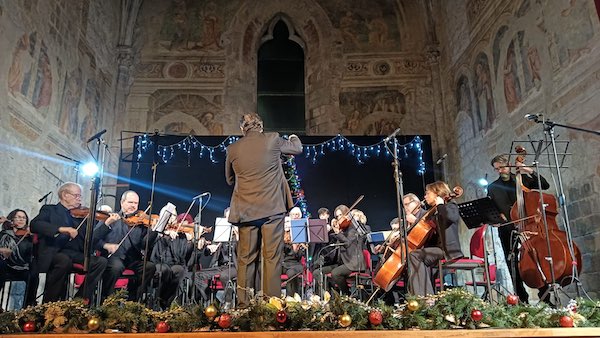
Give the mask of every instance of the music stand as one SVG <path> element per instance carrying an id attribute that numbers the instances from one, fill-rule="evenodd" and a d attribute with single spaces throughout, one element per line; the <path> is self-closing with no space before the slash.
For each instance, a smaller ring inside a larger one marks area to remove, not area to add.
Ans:
<path id="1" fill-rule="evenodd" d="M 472 229 L 478 228 L 484 224 L 501 224 L 506 222 L 501 216 L 500 212 L 495 204 L 489 196 L 482 198 L 458 204 L 460 215 L 467 227 L 467 228 Z"/>
<path id="2" fill-rule="evenodd" d="M 308 239 L 309 243 L 329 243 L 329 238 L 327 228 L 328 223 L 327 220 L 321 219 L 308 219 L 308 230 L 309 228 Z"/>
<path id="3" fill-rule="evenodd" d="M 232 237 L 232 231 L 233 225 L 225 218 L 218 217 L 215 221 L 215 225 L 213 238 L 213 242 L 230 242 Z"/>
<path id="4" fill-rule="evenodd" d="M 387 230 L 389 231 L 382 231 L 372 232 L 367 235 L 367 239 L 369 243 L 374 244 L 380 244 L 386 242 L 389 238 L 390 235 L 391 237 L 392 231 Z"/>

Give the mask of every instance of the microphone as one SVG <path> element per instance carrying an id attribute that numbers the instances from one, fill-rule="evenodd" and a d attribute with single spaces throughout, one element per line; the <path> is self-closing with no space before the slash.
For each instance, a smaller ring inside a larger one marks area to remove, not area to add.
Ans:
<path id="1" fill-rule="evenodd" d="M 192 198 L 195 199 L 206 196 L 210 194 L 210 192 L 205 192 L 203 193 L 198 195 Z"/>
<path id="2" fill-rule="evenodd" d="M 436 162 L 436 165 L 439 165 L 447 158 L 448 154 L 446 152 L 444 155 L 439 158 Z"/>
<path id="3" fill-rule="evenodd" d="M 531 121 L 538 122 L 539 118 L 543 116 L 543 114 L 539 113 L 541 114 L 527 114 L 523 117 L 527 120 Z"/>
<path id="4" fill-rule="evenodd" d="M 38 203 L 40 203 L 44 200 L 51 194 L 52 194 L 52 191 L 51 191 L 47 193 L 42 197 L 38 200 Z"/>
<path id="5" fill-rule="evenodd" d="M 395 131 L 384 139 L 384 142 L 387 142 L 393 138 L 397 136 L 396 135 L 400 132 L 400 128 L 397 128 Z"/>
<path id="6" fill-rule="evenodd" d="M 107 132 L 107 130 L 105 129 L 101 131 L 94 135 L 90 138 L 88 139 L 86 143 L 88 143 L 96 139 L 100 138 L 103 134 Z"/>

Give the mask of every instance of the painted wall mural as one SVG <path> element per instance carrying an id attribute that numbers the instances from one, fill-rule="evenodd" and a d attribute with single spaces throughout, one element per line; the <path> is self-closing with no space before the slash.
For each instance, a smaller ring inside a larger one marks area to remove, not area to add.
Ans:
<path id="1" fill-rule="evenodd" d="M 457 82 L 455 95 L 456 95 L 457 112 L 457 116 L 463 113 L 470 117 L 472 124 L 472 134 L 475 135 L 478 130 L 478 125 L 476 125 L 476 120 L 473 115 L 473 102 L 471 96 L 469 79 L 465 75 L 461 75 Z"/>
<path id="2" fill-rule="evenodd" d="M 399 127 L 407 113 L 405 96 L 399 89 L 375 88 L 362 88 L 358 89 L 348 89 L 340 94 L 340 111 L 346 117 L 342 127 L 342 133 L 349 135 L 384 135 L 389 134 Z"/>
<path id="3" fill-rule="evenodd" d="M 480 53 L 477 57 L 475 62 L 474 69 L 475 78 L 474 91 L 476 99 L 477 115 L 476 122 L 477 120 L 479 130 L 487 131 L 491 128 L 495 119 L 495 107 L 493 97 L 489 63 L 487 55 L 484 53 Z"/>
<path id="4" fill-rule="evenodd" d="M 92 79 L 88 79 L 86 84 L 84 98 L 85 116 L 82 121 L 79 133 L 81 141 L 84 142 L 88 140 L 91 135 L 93 135 L 100 124 L 101 120 L 101 98 L 96 81 Z"/>
<path id="5" fill-rule="evenodd" d="M 81 98 L 83 84 L 82 73 L 81 69 L 79 67 L 69 72 L 65 77 L 61 102 L 58 114 L 58 125 L 61 132 L 69 137 L 74 137 L 79 135 L 79 105 Z"/>
<path id="6" fill-rule="evenodd" d="M 153 99 L 156 104 L 156 108 L 151 109 L 149 116 L 149 125 L 154 126 L 158 126 L 168 133 L 180 134 L 194 132 L 199 134 L 218 135 L 224 135 L 224 127 L 221 100 L 221 95 L 178 94 L 171 92 L 161 92 Z M 179 120 L 174 120 L 174 116 L 178 116 Z"/>
<path id="7" fill-rule="evenodd" d="M 389 11 L 390 2 L 382 0 L 365 1 L 355 0 L 349 1 L 339 0 L 337 1 L 326 1 L 321 4 L 328 13 L 334 26 L 340 29 L 344 44 L 344 51 L 397 51 L 401 50 L 400 32 L 398 26 L 398 16 L 396 11 Z M 389 10 L 382 10 L 385 8 Z"/>
<path id="8" fill-rule="evenodd" d="M 517 70 L 517 61 L 515 53 L 514 39 L 510 43 L 507 49 L 505 62 L 504 63 L 503 74 L 504 94 L 508 112 L 514 111 L 521 101 L 521 93 Z"/>
<path id="9" fill-rule="evenodd" d="M 593 3 L 589 1 L 577 0 L 570 0 L 556 3 L 552 2 L 546 3 L 544 10 L 547 23 L 545 26 L 551 30 L 549 48 L 556 48 L 557 52 L 555 56 L 558 60 L 553 60 L 553 63 L 563 65 L 568 64 L 578 59 L 581 55 L 590 51 L 588 44 L 594 35 L 594 27 L 592 21 L 592 17 L 596 15 L 593 7 Z"/>

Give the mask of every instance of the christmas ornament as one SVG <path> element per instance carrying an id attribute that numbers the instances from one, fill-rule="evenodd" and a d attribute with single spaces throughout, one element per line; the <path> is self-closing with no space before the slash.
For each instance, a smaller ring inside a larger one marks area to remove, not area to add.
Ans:
<path id="1" fill-rule="evenodd" d="M 511 294 L 509 295 L 508 295 L 506 299 L 507 303 L 507 304 L 512 305 L 517 305 L 519 301 L 519 299 L 517 295 Z"/>
<path id="2" fill-rule="evenodd" d="M 287 320 L 287 313 L 283 310 L 279 310 L 276 315 L 276 321 L 281 324 L 285 323 Z"/>
<path id="3" fill-rule="evenodd" d="M 170 326 L 167 322 L 163 321 L 161 321 L 157 323 L 156 327 L 156 331 L 159 333 L 165 333 L 169 331 L 170 330 Z"/>
<path id="4" fill-rule="evenodd" d="M 230 314 L 226 313 L 223 313 L 218 319 L 218 324 L 222 329 L 226 329 L 230 327 L 232 322 L 232 318 Z"/>
<path id="5" fill-rule="evenodd" d="M 93 331 L 98 329 L 100 326 L 100 321 L 98 318 L 94 317 L 93 317 L 89 319 L 87 325 L 89 330 Z"/>
<path id="6" fill-rule="evenodd" d="M 210 319 L 214 318 L 217 314 L 218 310 L 217 309 L 214 305 L 210 305 L 204 309 L 204 314 Z"/>
<path id="7" fill-rule="evenodd" d="M 377 310 L 372 310 L 369 314 L 369 320 L 370 324 L 376 326 L 381 324 L 383 320 L 383 317 L 381 312 Z"/>
<path id="8" fill-rule="evenodd" d="M 566 315 L 561 317 L 560 318 L 559 322 L 561 327 L 573 327 L 573 318 L 569 316 Z"/>
<path id="9" fill-rule="evenodd" d="M 23 332 L 33 332 L 36 330 L 36 326 L 34 321 L 28 321 L 24 323 L 22 328 Z"/>
<path id="10" fill-rule="evenodd" d="M 471 312 L 471 317 L 474 321 L 478 321 L 482 320 L 483 316 L 483 315 L 481 311 L 477 309 L 473 309 Z"/>
<path id="11" fill-rule="evenodd" d="M 410 311 L 414 311 L 418 310 L 420 306 L 419 307 L 419 302 L 416 300 L 412 300 L 408 302 L 407 307 Z"/>
<path id="12" fill-rule="evenodd" d="M 345 328 L 351 325 L 352 321 L 352 320 L 351 316 L 346 313 L 344 314 L 339 316 L 338 322 L 340 326 L 344 327 Z"/>

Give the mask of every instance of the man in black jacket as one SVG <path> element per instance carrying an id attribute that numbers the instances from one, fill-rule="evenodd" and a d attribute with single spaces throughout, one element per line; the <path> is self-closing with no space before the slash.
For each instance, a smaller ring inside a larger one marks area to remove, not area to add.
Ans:
<path id="1" fill-rule="evenodd" d="M 62 185 L 58 191 L 59 203 L 55 205 L 44 205 L 37 216 L 31 222 L 31 231 L 38 234 L 39 242 L 35 256 L 34 265 L 37 272 L 47 272 L 44 292 L 43 303 L 66 299 L 67 279 L 73 268 L 73 263 L 83 264 L 84 260 L 83 250 L 85 235 L 85 224 L 77 230 L 77 226 L 81 223 L 82 219 L 76 219 L 70 214 L 71 209 L 80 207 L 82 190 L 79 184 L 69 182 Z M 81 297 L 88 301 L 91 299 L 93 292 L 107 265 L 107 260 L 103 257 L 92 256 L 90 260 L 90 266 L 83 284 L 80 288 L 76 297 Z"/>
<path id="2" fill-rule="evenodd" d="M 157 237 L 157 232 L 151 231 L 144 226 L 136 226 L 132 229 L 123 219 L 136 213 L 139 205 L 139 195 L 135 192 L 130 190 L 123 193 L 121 199 L 121 212 L 111 214 L 106 221 L 98 223 L 94 231 L 94 237 L 96 241 L 96 249 L 100 251 L 103 257 L 107 257 L 108 261 L 107 267 L 103 277 L 103 283 L 102 298 L 106 297 L 114 293 L 114 285 L 125 269 L 132 269 L 135 273 L 135 278 L 128 281 L 129 300 L 139 300 L 155 273 L 156 269 L 155 264 L 147 260 L 144 268 L 144 259 L 147 237 L 150 236 L 149 241 L 152 245 Z M 142 279 L 144 284 L 139 289 Z"/>
<path id="3" fill-rule="evenodd" d="M 497 155 L 491 160 L 491 164 L 498 173 L 500 177 L 488 186 L 488 194 L 494 202 L 503 216 L 508 222 L 510 219 L 510 210 L 515 203 L 517 198 L 516 193 L 516 175 L 512 173 L 507 156 L 505 155 Z M 499 235 L 507 264 L 511 273 L 515 290 L 522 303 L 528 303 L 528 294 L 524 287 L 518 268 L 518 260 L 516 254 L 517 233 L 515 224 L 509 224 L 499 228 Z M 514 165 L 521 174 L 522 182 L 524 186 L 530 189 L 538 189 L 538 175 L 534 172 L 532 168 L 525 166 L 522 163 L 518 162 Z M 539 178 L 542 190 L 548 189 L 549 185 L 545 178 L 540 175 Z"/>
<path id="4" fill-rule="evenodd" d="M 436 265 L 440 259 L 444 259 L 451 260 L 463 257 L 459 240 L 458 227 L 460 216 L 458 206 L 454 203 L 446 203 L 446 199 L 450 196 L 450 190 L 447 184 L 440 181 L 426 185 L 425 198 L 428 205 L 437 209 L 432 221 L 436 224 L 436 234 L 430 238 L 424 248 L 417 249 L 409 253 L 408 257 L 409 271 L 408 284 L 409 290 L 412 294 L 422 296 L 435 293 L 431 281 L 431 272 L 430 267 Z"/>
<path id="5" fill-rule="evenodd" d="M 240 128 L 244 136 L 236 142 L 228 146 L 225 167 L 225 175 L 227 183 L 234 186 L 233 193 L 231 198 L 229 222 L 239 226 L 238 261 L 238 307 L 245 307 L 249 305 L 249 289 L 257 290 L 256 278 L 259 268 L 259 256 L 262 251 L 262 293 L 269 296 L 281 296 L 281 263 L 283 251 L 284 216 L 293 205 L 290 189 L 284 174 L 281 162 L 281 154 L 300 154 L 302 150 L 301 140 L 295 135 L 291 135 L 287 140 L 274 133 L 263 133 L 263 121 L 257 113 L 244 114 L 240 121 Z"/>

